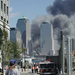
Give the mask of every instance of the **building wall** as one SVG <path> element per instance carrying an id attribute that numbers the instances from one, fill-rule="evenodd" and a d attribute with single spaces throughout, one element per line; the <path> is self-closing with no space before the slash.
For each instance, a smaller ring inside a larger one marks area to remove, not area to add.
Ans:
<path id="1" fill-rule="evenodd" d="M 5 22 L 6 29 L 5 29 L 8 33 L 8 41 L 10 38 L 10 32 L 9 19 L 9 0 L 0 0 L 0 28 L 3 29 L 3 22 Z M 2 58 L 1 51 L 0 52 L 0 68 L 2 68 L 2 60 L 1 62 Z"/>
<path id="2" fill-rule="evenodd" d="M 42 24 L 40 28 L 40 42 L 41 52 L 40 50 L 41 54 L 45 54 L 46 55 L 50 53 L 50 55 L 53 55 L 54 45 L 53 32 L 53 28 L 51 24 L 49 23 L 44 23 L 46 24 Z"/>
<path id="3" fill-rule="evenodd" d="M 15 40 L 16 42 L 16 35 L 15 30 L 11 30 L 11 27 L 10 30 L 10 41 L 14 42 Z"/>
<path id="4" fill-rule="evenodd" d="M 25 19 L 18 19 L 16 28 L 18 28 L 19 29 L 21 33 L 22 41 L 24 45 L 25 48 L 26 46 L 26 23 Z"/>
<path id="5" fill-rule="evenodd" d="M 26 48 L 28 49 L 27 53 L 29 54 L 31 51 L 31 28 L 30 23 L 31 22 L 27 21 L 26 26 Z"/>
<path id="6" fill-rule="evenodd" d="M 20 50 L 22 46 L 22 43 L 21 34 L 19 30 L 15 28 L 10 28 L 10 41 L 12 42 L 16 42 L 14 41 L 18 42 L 19 46 Z"/>
<path id="7" fill-rule="evenodd" d="M 4 29 L 3 28 L 3 23 L 4 21 L 6 26 L 6 30 L 8 33 L 8 40 L 10 37 L 10 32 L 9 19 L 9 0 L 0 0 L 0 28 Z"/>
<path id="8" fill-rule="evenodd" d="M 21 38 L 22 36 L 22 41 L 24 45 L 24 46 L 27 50 L 27 53 L 28 55 L 31 48 L 29 48 L 30 46 L 31 41 L 30 43 L 31 39 L 31 27 L 30 23 L 28 19 L 24 17 L 23 17 L 19 19 L 18 20 L 16 26 L 20 31 L 22 35 Z"/>

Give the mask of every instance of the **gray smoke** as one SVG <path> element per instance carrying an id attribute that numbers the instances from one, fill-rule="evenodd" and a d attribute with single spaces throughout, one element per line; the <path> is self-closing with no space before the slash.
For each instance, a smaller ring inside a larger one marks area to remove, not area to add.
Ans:
<path id="1" fill-rule="evenodd" d="M 75 9 L 74 10 L 75 4 L 75 0 L 55 0 L 55 3 L 54 1 L 53 6 L 51 6 L 47 7 L 47 12 L 52 14 L 55 15 L 60 14 L 64 14 L 68 16 L 72 15 L 73 13 L 74 15 Z"/>
<path id="2" fill-rule="evenodd" d="M 36 48 L 40 46 L 40 44 L 39 46 L 40 42 L 39 38 L 40 38 L 40 26 L 43 21 L 46 20 L 50 21 L 52 23 L 53 27 L 54 31 L 53 29 L 54 34 L 55 44 L 55 49 L 59 49 L 59 45 L 60 43 L 59 42 L 60 38 L 59 40 L 60 34 L 61 29 L 64 33 L 65 37 L 68 37 L 75 38 L 75 0 L 55 0 L 53 4 L 53 6 L 49 6 L 47 7 L 47 11 L 49 14 L 50 15 L 37 16 L 35 20 L 32 21 L 32 38 L 35 45 L 34 48 Z M 39 40 L 39 41 L 39 42 L 36 42 L 36 40 Z"/>

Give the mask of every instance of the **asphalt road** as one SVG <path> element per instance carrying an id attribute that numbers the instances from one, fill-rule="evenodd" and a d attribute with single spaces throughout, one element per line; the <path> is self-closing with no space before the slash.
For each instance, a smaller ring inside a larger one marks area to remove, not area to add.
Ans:
<path id="1" fill-rule="evenodd" d="M 24 74 L 26 73 L 22 73 L 19 75 L 40 75 L 36 73 L 28 73 Z"/>
<path id="2" fill-rule="evenodd" d="M 40 74 L 34 73 L 33 74 L 31 70 L 28 70 L 28 72 L 21 72 L 20 70 L 20 75 L 38 75 Z M 58 74 L 61 75 L 68 75 L 66 74 Z M 75 73 L 74 71 L 72 75 L 75 75 Z"/>
<path id="3" fill-rule="evenodd" d="M 19 75 L 40 75 L 36 73 L 30 73 L 24 74 L 26 73 L 22 73 Z M 75 75 L 75 73 L 72 74 Z"/>

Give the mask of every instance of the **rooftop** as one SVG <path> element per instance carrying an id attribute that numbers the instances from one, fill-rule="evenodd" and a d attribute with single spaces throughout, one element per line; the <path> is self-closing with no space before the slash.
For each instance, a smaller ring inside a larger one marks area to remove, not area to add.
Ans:
<path id="1" fill-rule="evenodd" d="M 44 20 L 42 24 L 50 24 L 50 21 L 46 20 L 45 21 Z"/>
<path id="2" fill-rule="evenodd" d="M 20 18 L 18 19 L 23 19 L 28 20 L 25 16 L 23 16 Z"/>

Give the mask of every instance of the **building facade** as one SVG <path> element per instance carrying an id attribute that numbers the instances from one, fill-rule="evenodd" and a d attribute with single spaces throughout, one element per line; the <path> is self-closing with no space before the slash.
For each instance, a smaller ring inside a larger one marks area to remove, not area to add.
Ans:
<path id="1" fill-rule="evenodd" d="M 53 25 L 51 25 L 49 21 L 45 21 L 41 24 L 40 29 L 40 53 L 44 55 L 54 55 L 54 45 L 53 32 Z"/>
<path id="2" fill-rule="evenodd" d="M 3 22 L 5 22 L 6 30 L 8 33 L 8 40 L 10 37 L 10 32 L 9 19 L 9 0 L 0 0 L 0 28 L 3 29 Z"/>
<path id="3" fill-rule="evenodd" d="M 22 43 L 24 44 L 24 48 L 28 49 L 27 50 L 27 54 L 29 55 L 31 51 L 31 26 L 29 21 L 26 17 L 22 16 L 24 17 L 19 18 L 17 22 L 16 27 L 17 28 L 20 30 L 22 39 Z"/>
<path id="4" fill-rule="evenodd" d="M 15 42 L 17 42 L 19 46 L 19 49 L 23 48 L 22 47 L 22 43 L 21 34 L 19 30 L 20 29 L 14 28 L 10 28 L 10 41 L 14 43 Z"/>
<path id="5" fill-rule="evenodd" d="M 5 30 L 7 31 L 8 35 L 8 41 L 10 38 L 10 32 L 9 19 L 9 0 L 0 0 L 0 27 L 2 31 L 3 29 L 3 25 L 5 22 L 5 28 L 6 26 Z M 0 67 L 2 70 L 2 60 L 1 49 L 0 52 Z M 4 23 L 3 24 L 3 22 L 4 22 Z"/>

